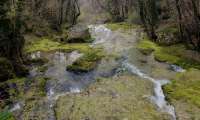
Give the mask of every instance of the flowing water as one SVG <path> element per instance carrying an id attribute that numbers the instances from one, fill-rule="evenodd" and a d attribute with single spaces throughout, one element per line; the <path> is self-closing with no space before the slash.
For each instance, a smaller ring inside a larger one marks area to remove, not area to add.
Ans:
<path id="1" fill-rule="evenodd" d="M 144 80 L 148 80 L 152 82 L 154 86 L 152 95 L 149 100 L 149 102 L 153 102 L 158 108 L 160 110 L 167 113 L 171 116 L 173 120 L 176 120 L 176 117 L 174 107 L 167 102 L 163 93 L 162 86 L 169 83 L 171 81 L 164 79 L 160 79 L 163 77 L 158 75 L 159 79 L 151 77 L 151 72 L 152 66 L 156 66 L 167 71 L 171 71 L 167 69 L 170 68 L 177 72 L 183 72 L 184 70 L 177 66 L 164 64 L 153 61 L 148 62 L 148 60 L 153 60 L 147 58 L 147 62 L 141 63 L 141 58 L 146 60 L 146 56 L 143 56 L 138 50 L 133 47 L 135 47 L 140 36 L 141 32 L 134 30 L 129 32 L 129 35 L 118 31 L 114 32 L 109 29 L 104 25 L 89 25 L 91 36 L 96 39 L 91 45 L 91 47 L 97 47 L 102 46 L 106 54 L 117 54 L 122 58 L 118 60 L 113 59 L 107 60 L 103 59 L 95 70 L 87 73 L 77 74 L 66 70 L 66 66 L 71 64 L 83 55 L 77 51 L 70 52 L 72 53 L 67 53 L 59 51 L 50 53 L 46 53 L 38 52 L 31 54 L 31 59 L 42 58 L 46 58 L 50 61 L 45 65 L 49 67 L 44 74 L 37 72 L 38 67 L 33 66 L 32 70 L 30 72 L 30 78 L 38 76 L 45 76 L 51 79 L 47 83 L 46 88 L 47 94 L 47 98 L 44 105 L 45 110 L 48 111 L 47 120 L 56 120 L 55 114 L 53 109 L 55 105 L 56 101 L 59 97 L 64 96 L 67 94 L 76 94 L 81 92 L 85 88 L 92 83 L 95 82 L 95 79 L 101 77 L 111 77 L 117 74 L 121 69 L 126 70 L 135 76 L 138 76 Z M 17 102 L 10 111 L 12 112 L 21 109 L 23 105 Z"/>
<path id="2" fill-rule="evenodd" d="M 120 53 L 126 58 L 121 62 L 122 67 L 126 69 L 134 75 L 136 75 L 144 79 L 149 80 L 154 84 L 154 95 L 152 95 L 150 99 L 152 100 L 152 102 L 156 104 L 159 108 L 161 110 L 171 115 L 173 120 L 176 120 L 175 110 L 173 106 L 168 103 L 165 98 L 165 96 L 162 89 L 162 86 L 169 83 L 170 81 L 165 79 L 159 80 L 155 79 L 151 77 L 147 74 L 143 73 L 136 65 L 129 63 L 128 59 L 131 59 L 126 57 L 129 56 L 125 54 L 127 51 L 125 50 L 129 50 L 129 46 L 126 46 L 124 49 L 122 44 L 126 44 L 120 42 L 117 44 L 121 45 L 122 48 L 116 46 L 116 42 L 117 41 L 113 42 L 113 37 L 116 38 L 116 37 L 116 35 L 112 33 L 109 29 L 102 25 L 98 25 L 100 26 L 90 26 L 90 27 L 92 31 L 92 35 L 95 36 L 96 40 L 94 43 L 95 44 L 103 44 L 104 48 L 107 48 L 107 51 L 109 51 L 114 48 L 112 47 L 117 47 L 118 51 L 120 51 L 124 52 L 125 53 Z M 178 72 L 182 72 L 185 71 L 181 68 L 177 66 L 173 65 L 171 65 L 174 70 Z M 138 38 L 132 38 L 132 41 L 134 41 Z M 139 56 L 135 56 L 136 59 L 139 59 Z M 137 50 L 135 48 L 135 52 L 138 54 Z M 133 54 L 134 50 L 131 54 Z M 121 39 L 119 38 L 117 38 L 117 39 Z M 130 43 L 132 42 L 127 42 Z M 119 50 L 122 49 L 124 50 Z"/>

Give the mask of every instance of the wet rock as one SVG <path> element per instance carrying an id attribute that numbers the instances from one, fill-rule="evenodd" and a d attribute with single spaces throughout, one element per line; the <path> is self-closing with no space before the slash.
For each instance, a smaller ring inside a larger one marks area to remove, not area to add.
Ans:
<path id="1" fill-rule="evenodd" d="M 89 32 L 89 28 L 86 26 L 78 25 L 73 27 L 69 30 L 67 39 L 64 40 L 64 42 L 71 43 L 85 43 L 92 42 L 91 36 Z"/>
<path id="2" fill-rule="evenodd" d="M 149 49 L 151 48 L 147 49 L 144 49 L 140 48 L 139 50 L 142 54 L 147 55 L 151 55 L 154 51 L 154 49 Z"/>
<path id="3" fill-rule="evenodd" d="M 170 65 L 170 69 L 176 72 L 185 72 L 185 71 L 182 67 L 175 65 Z"/>
<path id="4" fill-rule="evenodd" d="M 0 58 L 0 82 L 6 81 L 7 80 L 13 77 L 14 73 L 14 69 L 10 61 L 5 58 Z"/>

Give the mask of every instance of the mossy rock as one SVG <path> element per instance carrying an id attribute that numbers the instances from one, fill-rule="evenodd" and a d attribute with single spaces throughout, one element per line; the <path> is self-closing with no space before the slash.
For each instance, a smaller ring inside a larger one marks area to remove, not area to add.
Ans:
<path id="1" fill-rule="evenodd" d="M 92 70 L 96 67 L 98 62 L 103 56 L 101 52 L 97 50 L 93 50 L 95 51 L 91 51 L 87 53 L 80 58 L 71 65 L 67 66 L 67 70 L 70 71 L 77 73 L 86 72 L 88 72 Z"/>
<path id="2" fill-rule="evenodd" d="M 0 82 L 2 82 L 7 80 L 13 77 L 14 75 L 14 69 L 10 61 L 5 58 L 0 58 Z"/>
<path id="3" fill-rule="evenodd" d="M 150 49 L 141 49 L 143 48 L 139 49 L 140 52 L 145 55 L 151 55 L 149 54 L 153 53 L 154 49 L 148 48 Z"/>
<path id="4" fill-rule="evenodd" d="M 44 52 L 57 51 L 57 50 L 65 52 L 71 52 L 75 50 L 79 50 L 77 51 L 85 53 L 87 52 L 92 50 L 92 49 L 89 45 L 88 43 L 76 43 L 66 44 L 59 42 L 57 42 L 50 38 L 41 38 L 37 40 L 36 40 L 29 44 L 25 46 L 25 52 L 28 54 L 39 51 Z"/>
<path id="5" fill-rule="evenodd" d="M 68 36 L 67 34 L 67 39 L 64 39 L 64 42 L 71 43 L 89 43 L 93 41 L 93 38 L 92 40 L 89 30 L 90 29 L 86 26 L 81 25 L 77 25 L 69 29 Z"/>

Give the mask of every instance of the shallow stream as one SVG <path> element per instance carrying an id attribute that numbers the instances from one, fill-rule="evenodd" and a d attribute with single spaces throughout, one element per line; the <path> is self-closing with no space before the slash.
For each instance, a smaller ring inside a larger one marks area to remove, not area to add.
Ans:
<path id="1" fill-rule="evenodd" d="M 90 85 L 97 79 L 103 77 L 107 78 L 112 77 L 116 75 L 122 71 L 126 71 L 130 73 L 134 76 L 137 76 L 144 80 L 152 81 L 153 85 L 152 91 L 152 96 L 149 96 L 149 102 L 151 102 L 157 106 L 158 110 L 166 113 L 170 115 L 172 120 L 176 120 L 176 117 L 174 107 L 167 102 L 164 94 L 162 88 L 163 85 L 170 83 L 168 76 L 172 76 L 175 75 L 175 72 L 182 72 L 182 69 L 177 66 L 173 66 L 163 63 L 159 63 L 154 60 L 151 56 L 145 56 L 136 49 L 136 45 L 138 40 L 141 36 L 141 32 L 136 30 L 129 31 L 129 33 L 125 33 L 121 31 L 112 31 L 104 25 L 91 25 L 89 26 L 92 37 L 96 39 L 91 45 L 91 47 L 102 47 L 106 55 L 117 55 L 118 59 L 112 57 L 105 59 L 105 58 L 99 63 L 97 68 L 91 72 L 78 74 L 71 72 L 67 71 L 66 66 L 71 64 L 83 55 L 83 54 L 76 51 L 70 53 L 60 52 L 62 51 L 52 52 L 48 53 L 38 52 L 31 54 L 32 59 L 39 58 L 45 58 L 50 61 L 46 64 L 47 69 L 42 75 L 49 78 L 46 86 L 47 98 L 44 103 L 44 108 L 42 109 L 48 108 L 47 113 L 47 120 L 56 120 L 54 109 L 55 104 L 59 97 L 64 96 L 68 94 L 77 94 L 81 92 Z M 39 72 L 37 72 L 38 66 L 33 66 L 29 77 L 35 77 L 42 74 Z M 22 108 L 18 102 L 11 110 L 12 112 L 24 108 Z M 160 74 L 155 70 L 160 71 L 164 71 L 164 74 Z"/>

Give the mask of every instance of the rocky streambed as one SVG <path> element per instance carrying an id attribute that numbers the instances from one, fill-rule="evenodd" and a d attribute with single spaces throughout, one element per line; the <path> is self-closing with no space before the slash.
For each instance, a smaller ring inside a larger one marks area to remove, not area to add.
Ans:
<path id="1" fill-rule="evenodd" d="M 67 69 L 67 67 L 75 62 L 85 55 L 76 49 L 70 52 L 59 51 L 49 52 L 40 52 L 42 51 L 34 52 L 29 56 L 33 59 L 45 59 L 49 61 L 42 65 L 33 65 L 28 79 L 32 79 L 37 80 L 42 77 L 46 79 L 44 87 L 45 95 L 41 97 L 31 93 L 31 97 L 27 99 L 23 99 L 15 104 L 10 110 L 19 120 L 23 119 L 28 120 L 28 119 L 47 120 L 94 120 L 92 119 L 99 120 L 175 120 L 176 118 L 174 107 L 166 101 L 162 88 L 163 85 L 169 83 L 169 79 L 177 73 L 169 68 L 171 68 L 171 66 L 167 64 L 156 62 L 152 56 L 146 56 L 140 53 L 136 48 L 139 38 L 142 37 L 142 32 L 138 29 L 131 29 L 126 31 L 122 30 L 112 31 L 105 26 L 107 25 L 89 25 L 91 36 L 96 40 L 89 46 L 93 48 L 101 48 L 105 56 L 100 60 L 95 68 L 85 72 L 74 72 Z"/>

